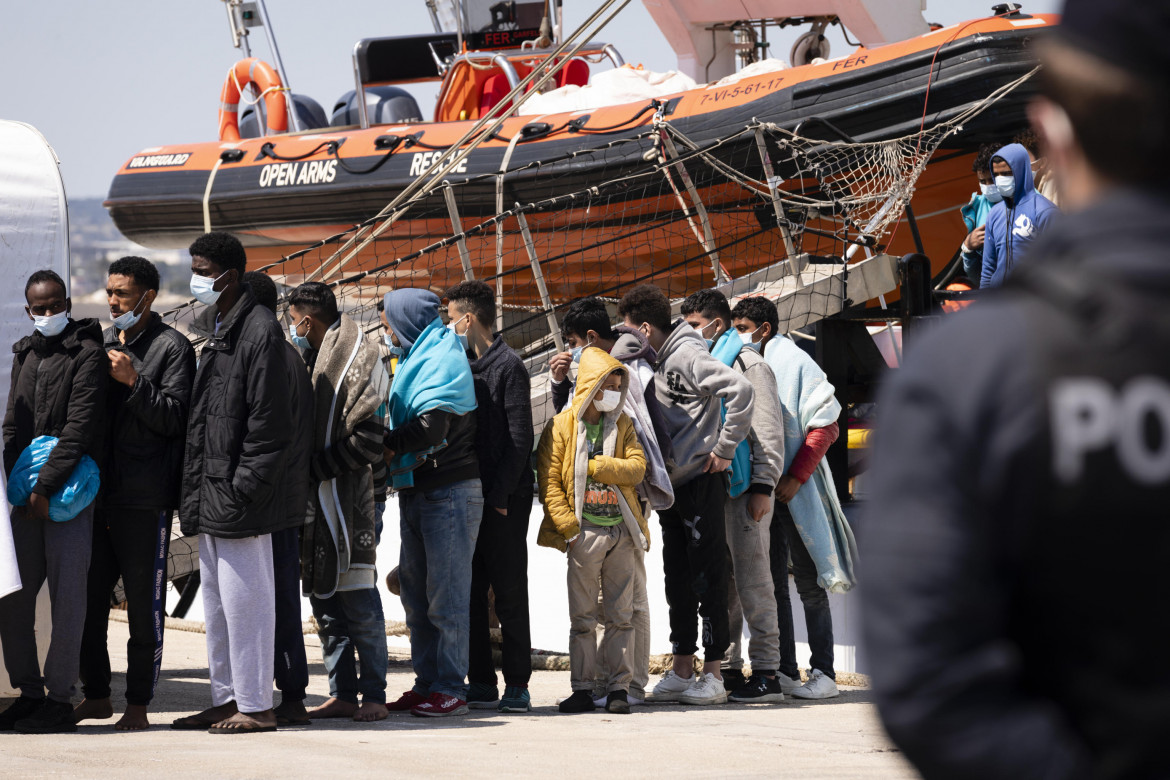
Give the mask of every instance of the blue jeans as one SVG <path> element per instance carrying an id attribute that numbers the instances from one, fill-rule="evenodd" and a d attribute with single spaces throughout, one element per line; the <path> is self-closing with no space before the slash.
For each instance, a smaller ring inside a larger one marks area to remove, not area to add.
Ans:
<path id="1" fill-rule="evenodd" d="M 402 600 L 410 633 L 412 662 L 416 677 L 413 691 L 424 696 L 437 692 L 466 699 L 469 644 L 469 611 L 473 555 L 483 512 L 482 488 L 479 478 L 452 483 L 435 489 L 399 493 L 401 547 L 399 567 Z"/>
<path id="2" fill-rule="evenodd" d="M 376 588 L 365 588 L 360 590 L 340 591 L 325 599 L 310 595 L 313 612 L 318 624 L 324 662 L 328 675 L 330 697 L 357 704 L 359 692 L 364 702 L 385 704 L 386 698 L 387 649 L 384 614 L 380 596 Z"/>

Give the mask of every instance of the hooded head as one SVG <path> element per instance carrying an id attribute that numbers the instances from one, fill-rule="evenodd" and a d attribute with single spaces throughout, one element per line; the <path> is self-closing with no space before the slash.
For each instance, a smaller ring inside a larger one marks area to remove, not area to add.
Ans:
<path id="1" fill-rule="evenodd" d="M 1001 159 L 1010 166 L 1014 180 L 1014 192 L 1010 197 L 1016 204 L 1025 196 L 1034 191 L 1034 181 L 1031 166 L 1031 159 L 1026 148 L 1022 144 L 1013 143 L 1002 147 L 995 152 L 990 163 L 992 173 L 995 177 L 995 158 Z"/>
<path id="2" fill-rule="evenodd" d="M 583 350 L 578 369 L 575 392 L 572 404 L 574 416 L 580 419 L 593 400 L 601 395 L 602 386 L 611 374 L 620 376 L 620 391 L 621 399 L 613 414 L 619 414 L 624 405 L 629 383 L 628 372 L 624 365 L 603 350 L 592 347 Z"/>
<path id="3" fill-rule="evenodd" d="M 389 291 L 384 297 L 384 315 L 403 349 L 409 351 L 421 333 L 435 320 L 439 318 L 440 299 L 436 294 L 426 289 L 412 288 L 405 288 Z"/>

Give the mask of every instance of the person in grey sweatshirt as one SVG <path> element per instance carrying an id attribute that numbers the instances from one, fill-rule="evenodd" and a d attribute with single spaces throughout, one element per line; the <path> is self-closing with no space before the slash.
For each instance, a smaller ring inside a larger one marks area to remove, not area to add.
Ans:
<path id="1" fill-rule="evenodd" d="M 693 294 L 682 303 L 681 314 L 695 330 L 712 334 L 712 355 L 744 376 L 752 384 L 754 404 L 750 434 L 739 447 L 744 458 L 733 461 L 732 478 L 725 505 L 725 525 L 733 575 L 728 587 L 730 648 L 723 665 L 724 685 L 733 701 L 759 703 L 783 701 L 785 692 L 776 673 L 780 663 L 778 616 L 769 556 L 769 528 L 773 511 L 773 492 L 783 469 L 784 435 L 775 374 L 760 353 L 759 332 L 735 328 L 730 305 L 722 293 L 710 288 Z M 748 648 L 752 675 L 747 681 L 743 678 L 742 631 L 745 616 L 748 623 L 750 640 Z M 745 474 L 734 474 L 741 461 L 747 466 Z"/>
<path id="2" fill-rule="evenodd" d="M 690 704 L 715 704 L 727 701 L 719 666 L 729 645 L 727 590 L 729 567 L 723 508 L 727 495 L 726 471 L 739 443 L 748 436 L 752 422 L 753 390 L 749 380 L 711 356 L 701 335 L 684 321 L 671 322 L 669 299 L 654 285 L 641 285 L 630 290 L 619 303 L 619 313 L 627 326 L 642 331 L 659 357 L 655 365 L 655 387 L 673 449 L 671 479 L 675 495 L 674 506 L 659 513 L 674 666 L 653 689 L 651 701 L 677 701 Z M 703 620 L 704 673 L 693 675 L 693 657 L 698 649 L 696 612 Z"/>

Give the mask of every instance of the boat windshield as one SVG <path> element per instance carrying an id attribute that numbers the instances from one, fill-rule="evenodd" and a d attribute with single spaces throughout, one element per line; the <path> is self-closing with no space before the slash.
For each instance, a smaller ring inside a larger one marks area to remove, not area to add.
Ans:
<path id="1" fill-rule="evenodd" d="M 432 8 L 436 26 L 447 32 L 462 32 L 469 49 L 517 48 L 522 43 L 539 37 L 541 20 L 545 14 L 546 0 L 433 0 L 427 4 Z"/>

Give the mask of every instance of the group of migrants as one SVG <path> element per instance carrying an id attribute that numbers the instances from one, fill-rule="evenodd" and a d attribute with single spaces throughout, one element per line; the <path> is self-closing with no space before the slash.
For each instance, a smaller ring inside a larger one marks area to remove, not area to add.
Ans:
<path id="1" fill-rule="evenodd" d="M 341 310 L 330 286 L 309 281 L 288 292 L 286 324 L 279 322 L 277 285 L 264 273 L 246 272 L 245 248 L 229 233 L 208 233 L 191 244 L 191 294 L 203 306 L 192 326 L 200 349 L 153 311 L 160 276 L 149 260 L 128 256 L 110 264 L 107 289 L 112 325 L 72 319 L 66 285 L 53 271 L 36 271 L 25 286 L 33 333 L 17 342 L 4 426 L 5 475 L 40 436 L 53 442 L 26 501 L 12 509 L 12 531 L 22 588 L 0 600 L 0 642 L 17 699 L 0 717 L 0 729 L 34 734 L 73 731 L 80 720 L 113 718 L 107 632 L 113 589 L 121 579 L 128 615 L 126 707 L 117 729 L 145 729 L 162 659 L 168 543 L 175 509 L 184 535 L 197 535 L 212 706 L 171 726 L 235 735 L 331 717 L 381 721 L 392 710 L 432 717 L 466 714 L 469 707 L 521 713 L 531 710 L 527 536 L 534 493 L 545 509 L 536 542 L 567 553 L 571 688 L 559 711 L 624 713 L 646 700 L 698 705 L 837 696 L 828 592 L 852 586 L 853 542 L 823 456 L 838 434 L 839 403 L 817 363 L 781 333 L 775 304 L 759 296 L 731 304 L 715 289 L 692 294 L 673 321 L 670 300 L 651 284 L 632 288 L 620 302 L 617 327 L 599 298 L 576 299 L 564 311 L 562 331 L 569 348 L 548 361 L 555 415 L 535 441 L 529 372 L 494 327 L 495 293 L 485 282 L 466 281 L 446 292 L 446 324 L 439 296 L 426 289 L 395 289 L 377 303 L 382 328 L 371 334 Z M 397 575 L 409 633 L 415 686 L 388 704 L 386 626 L 374 568 L 388 492 L 398 496 L 401 544 Z M 651 511 L 659 515 L 674 666 L 650 690 L 647 570 Z M 329 682 L 329 700 L 306 709 L 308 673 L 300 610 L 301 593 L 310 598 Z M 87 457 L 101 468 L 97 499 L 66 520 L 57 508 L 71 475 Z M 812 669 L 806 684 L 798 672 L 789 584 L 789 561 L 808 625 Z M 36 594 L 47 579 L 52 607 L 51 639 L 42 677 L 34 631 Z M 501 627 L 503 691 L 498 686 L 489 631 L 491 602 Z M 85 700 L 70 704 L 79 678 Z"/>

